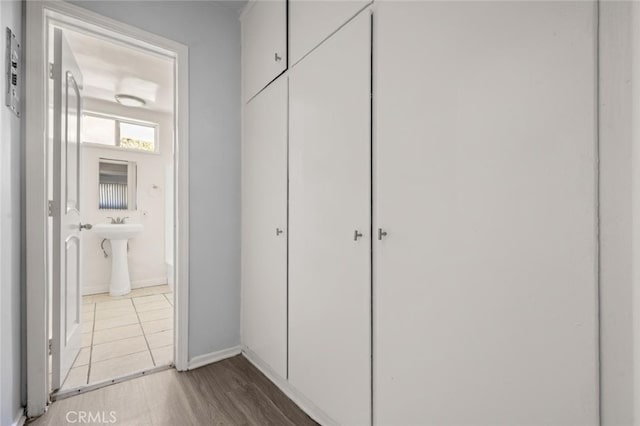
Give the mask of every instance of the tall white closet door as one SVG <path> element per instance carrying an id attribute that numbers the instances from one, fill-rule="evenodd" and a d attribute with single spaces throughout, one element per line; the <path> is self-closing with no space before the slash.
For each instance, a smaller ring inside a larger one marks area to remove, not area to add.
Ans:
<path id="1" fill-rule="evenodd" d="M 276 81 L 246 105 L 244 113 L 244 128 L 242 153 L 242 343 L 282 378 L 286 377 L 287 318 L 287 129 L 288 89 L 287 77 Z"/>
<path id="2" fill-rule="evenodd" d="M 591 2 L 380 2 L 374 19 L 374 227 L 388 233 L 374 243 L 374 425 L 597 425 L 598 409 L 595 141 L 595 7 Z"/>
<path id="3" fill-rule="evenodd" d="M 370 109 L 370 58 L 371 16 L 366 11 L 342 29 L 294 68 L 290 76 L 290 212 L 289 299 L 289 379 L 292 385 L 334 421 L 351 425 L 370 424 Z"/>

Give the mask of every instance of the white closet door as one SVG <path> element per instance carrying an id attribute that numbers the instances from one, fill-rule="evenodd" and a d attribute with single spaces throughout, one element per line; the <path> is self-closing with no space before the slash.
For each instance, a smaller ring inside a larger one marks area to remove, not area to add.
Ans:
<path id="1" fill-rule="evenodd" d="M 244 128 L 242 152 L 242 343 L 282 378 L 286 377 L 287 291 L 287 132 L 288 85 L 286 78 L 280 78 L 246 105 L 244 115 Z"/>
<path id="2" fill-rule="evenodd" d="M 591 2 L 380 2 L 374 20 L 374 226 L 388 233 L 374 244 L 374 425 L 598 425 L 598 349 L 597 332 L 595 124 L 595 7 Z"/>
<path id="3" fill-rule="evenodd" d="M 334 421 L 347 425 L 370 424 L 370 107 L 370 14 L 366 12 L 341 30 L 295 67 L 290 77 L 290 214 L 289 297 L 289 379 L 294 386 Z"/>

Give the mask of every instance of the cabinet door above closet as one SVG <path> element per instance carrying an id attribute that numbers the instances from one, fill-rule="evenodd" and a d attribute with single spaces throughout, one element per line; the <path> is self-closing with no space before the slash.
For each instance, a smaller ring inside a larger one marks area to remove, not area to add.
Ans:
<path id="1" fill-rule="evenodd" d="M 287 68 L 287 5 L 286 0 L 271 0 L 269 1 L 256 1 L 248 5 L 242 17 L 242 63 L 243 98 L 245 102 L 254 96 Z"/>
<path id="2" fill-rule="evenodd" d="M 326 39 L 352 18 L 368 4 L 371 0 L 347 0 L 343 1 L 329 0 L 291 0 L 289 4 L 289 40 L 291 64 L 294 64 Z"/>

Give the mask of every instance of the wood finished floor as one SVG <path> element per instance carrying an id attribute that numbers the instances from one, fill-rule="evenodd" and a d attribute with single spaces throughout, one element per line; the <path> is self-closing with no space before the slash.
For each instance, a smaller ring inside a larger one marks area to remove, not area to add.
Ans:
<path id="1" fill-rule="evenodd" d="M 318 424 L 309 417 L 245 358 L 240 355 L 194 370 L 180 373 L 173 369 L 152 374 L 54 402 L 45 415 L 33 420 L 28 424 L 40 426 L 73 424 L 67 420 L 67 412 L 80 411 L 94 413 L 103 413 L 108 423 L 111 410 L 115 413 L 116 425 L 156 426 L 195 425 L 314 425 Z M 73 412 L 69 420 L 77 420 Z M 108 424 L 99 422 L 82 424 Z"/>

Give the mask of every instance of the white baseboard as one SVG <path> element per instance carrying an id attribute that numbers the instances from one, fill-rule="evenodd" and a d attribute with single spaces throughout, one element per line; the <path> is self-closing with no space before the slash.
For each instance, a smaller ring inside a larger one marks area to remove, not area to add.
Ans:
<path id="1" fill-rule="evenodd" d="M 328 426 L 338 425 L 338 423 L 325 413 L 311 401 L 300 392 L 287 380 L 277 374 L 253 352 L 243 344 L 242 349 L 242 355 L 258 369 L 304 412 L 315 421 L 321 425 Z"/>
<path id="2" fill-rule="evenodd" d="M 235 356 L 241 353 L 241 348 L 239 345 L 234 347 L 218 351 L 197 356 L 189 360 L 187 369 L 191 370 L 216 362 Z"/>
<path id="3" fill-rule="evenodd" d="M 14 420 L 11 426 L 22 426 L 24 425 L 26 421 L 26 417 L 24 413 L 24 409 L 21 408 L 16 415 Z"/>
<path id="4" fill-rule="evenodd" d="M 171 288 L 173 291 L 174 287 L 174 268 L 172 264 L 167 262 L 165 262 L 165 268 L 167 272 L 167 283 Z"/>
<path id="5" fill-rule="evenodd" d="M 141 280 L 136 280 L 131 282 L 131 288 L 133 289 L 154 286 L 163 285 L 167 284 L 167 277 L 158 277 L 156 278 L 152 278 Z M 83 287 L 83 296 L 104 293 L 109 293 L 109 283 L 104 283 L 102 284 L 88 285 Z"/>

